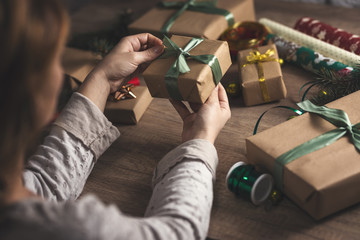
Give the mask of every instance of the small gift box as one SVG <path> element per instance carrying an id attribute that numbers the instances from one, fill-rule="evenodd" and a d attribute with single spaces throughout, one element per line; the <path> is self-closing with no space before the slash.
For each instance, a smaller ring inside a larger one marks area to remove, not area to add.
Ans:
<path id="1" fill-rule="evenodd" d="M 137 86 L 139 83 L 139 79 L 135 78 L 129 81 L 133 88 L 129 89 L 134 96 L 121 98 L 118 100 L 108 100 L 104 111 L 105 116 L 113 123 L 132 124 L 136 124 L 140 119 L 152 101 L 152 98 L 146 86 Z M 71 48 L 66 48 L 62 60 L 65 73 L 71 77 L 67 79 L 71 81 L 65 85 L 70 85 L 74 92 L 85 79 L 97 63 L 101 60 L 100 56 L 96 55 L 89 51 L 85 51 Z"/>
<path id="2" fill-rule="evenodd" d="M 165 37 L 163 42 L 166 47 L 163 55 L 154 61 L 150 65 L 143 74 L 146 83 L 152 96 L 162 98 L 169 98 L 198 103 L 204 103 L 208 97 L 220 80 L 231 64 L 230 54 L 227 42 L 214 40 L 207 40 L 173 35 L 171 39 Z"/>
<path id="3" fill-rule="evenodd" d="M 275 45 L 271 44 L 271 45 L 262 46 L 257 48 L 239 51 L 238 56 L 238 64 L 240 76 L 242 90 L 244 101 L 246 106 L 250 106 L 264 103 L 279 100 L 285 98 L 287 93 L 283 78 L 278 55 L 277 50 Z"/>
<path id="4" fill-rule="evenodd" d="M 359 187 L 360 179 L 360 129 L 360 114 L 356 103 L 360 101 L 360 93 L 359 91 L 328 104 L 328 108 L 314 105 L 308 100 L 299 104 L 300 108 L 309 112 L 252 136 L 246 139 L 247 156 L 250 162 L 262 169 L 273 173 L 278 187 L 292 200 L 316 219 L 322 218 L 359 202 L 360 198 L 360 191 Z"/>
<path id="5" fill-rule="evenodd" d="M 131 124 L 136 124 L 140 119 L 150 104 L 152 100 L 152 98 L 146 86 L 138 86 L 131 89 L 136 98 L 120 100 L 118 101 L 110 101 L 112 100 L 107 101 L 106 106 L 104 112 L 105 116 L 113 123 Z"/>
<path id="6" fill-rule="evenodd" d="M 255 21 L 254 5 L 253 0 L 220 0 L 216 1 L 212 0 L 181 0 L 177 1 L 163 1 L 158 4 L 157 7 L 151 9 L 144 15 L 129 25 L 129 32 L 134 33 L 149 32 L 161 38 L 163 34 L 167 34 L 171 36 L 173 34 L 211 39 L 218 39 L 219 37 L 227 27 L 232 25 L 236 22 L 245 21 Z"/>

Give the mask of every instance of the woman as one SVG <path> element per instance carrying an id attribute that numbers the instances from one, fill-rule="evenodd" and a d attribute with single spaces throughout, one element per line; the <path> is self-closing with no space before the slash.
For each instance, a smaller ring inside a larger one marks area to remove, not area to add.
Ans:
<path id="1" fill-rule="evenodd" d="M 163 50 L 162 41 L 149 34 L 141 34 L 124 38 L 88 76 L 78 92 L 73 94 L 69 102 L 53 125 L 50 133 L 34 155 L 25 161 L 25 155 L 28 147 L 40 131 L 52 119 L 62 82 L 62 69 L 60 63 L 68 28 L 68 19 L 66 13 L 56 0 L 0 0 L 0 178 L 0 239 L 204 239 L 208 229 L 212 199 L 212 185 L 218 160 L 216 151 L 213 144 L 218 134 L 230 116 L 230 110 L 224 88 L 220 85 L 214 90 L 205 104 L 196 108 L 197 112 L 190 112 L 181 102 L 171 101 L 184 122 L 182 137 L 183 143 L 165 156 L 159 163 L 155 171 L 153 184 L 154 190 L 144 218 L 136 218 L 124 215 L 115 205 L 105 205 L 93 195 L 87 195 L 76 201 L 97 159 L 119 135 L 118 131 L 102 114 L 108 95 L 117 90 L 122 80 L 136 73 L 143 65 L 159 56 Z"/>

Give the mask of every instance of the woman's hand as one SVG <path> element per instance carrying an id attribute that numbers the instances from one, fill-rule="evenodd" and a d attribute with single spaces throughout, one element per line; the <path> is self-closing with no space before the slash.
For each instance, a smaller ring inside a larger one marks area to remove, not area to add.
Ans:
<path id="1" fill-rule="evenodd" d="M 224 87 L 223 87 L 220 82 L 203 105 L 195 104 L 190 104 L 190 106 L 194 112 L 190 112 L 190 110 L 180 101 L 170 100 L 176 110 L 179 114 L 183 121 L 182 141 L 185 142 L 192 139 L 205 139 L 213 143 L 214 143 L 219 133 L 229 119 L 231 115 L 231 113 L 229 105 L 228 100 Z"/>
<path id="2" fill-rule="evenodd" d="M 81 93 L 91 100 L 103 111 L 109 94 L 118 90 L 123 80 L 129 80 L 138 73 L 143 71 L 148 63 L 158 57 L 162 53 L 164 48 L 161 40 L 150 34 L 144 33 L 123 38 L 114 48 L 92 71 L 86 78 L 79 91 Z"/>
<path id="3" fill-rule="evenodd" d="M 143 71 L 145 68 L 147 63 L 158 57 L 163 51 L 164 47 L 161 40 L 150 34 L 139 34 L 131 36 L 124 37 L 104 59 L 98 64 L 94 70 L 94 74 L 102 75 L 110 84 L 110 91 L 115 92 L 119 87 L 122 80 L 126 79 L 130 80 L 136 74 Z"/>

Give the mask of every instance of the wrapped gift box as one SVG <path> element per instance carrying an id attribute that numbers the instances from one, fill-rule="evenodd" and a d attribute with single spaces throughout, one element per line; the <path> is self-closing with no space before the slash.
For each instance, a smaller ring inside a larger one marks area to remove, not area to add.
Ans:
<path id="1" fill-rule="evenodd" d="M 283 171 L 283 192 L 298 205 L 305 210 L 316 219 L 322 218 L 359 202 L 360 200 L 360 154 L 351 141 L 348 133 L 333 143 L 318 150 L 298 158 L 284 166 Z M 246 139 L 247 156 L 249 161 L 263 170 L 274 173 L 274 165 L 275 159 L 290 150 L 316 137 L 336 128 L 336 127 L 324 119 L 317 115 L 312 113 L 306 113 L 301 116 L 294 118 L 276 126 L 259 133 Z M 360 101 L 360 93 L 359 91 L 328 104 L 329 108 L 341 109 L 347 113 L 352 124 L 356 124 L 360 122 L 360 114 L 356 103 Z"/>
<path id="2" fill-rule="evenodd" d="M 110 100 L 107 102 L 104 113 L 107 118 L 114 123 L 131 124 L 136 124 L 140 119 L 148 107 L 152 100 L 152 98 L 146 86 L 135 86 L 131 91 L 136 95 L 136 99 L 125 99 L 114 102 Z M 94 67 L 101 59 L 101 57 L 90 52 L 72 48 L 66 48 L 62 60 L 65 73 L 71 77 L 65 79 L 71 83 L 66 83 L 66 87 L 70 84 L 73 91 L 75 91 L 80 83 L 84 81 L 86 77 Z"/>
<path id="3" fill-rule="evenodd" d="M 107 101 L 104 113 L 107 118 L 113 123 L 132 124 L 136 124 L 140 119 L 150 104 L 152 100 L 152 98 L 146 86 L 138 86 L 133 88 L 132 92 L 137 96 L 133 99 L 126 99 L 118 101 Z"/>
<path id="4" fill-rule="evenodd" d="M 227 29 L 228 25 L 227 21 L 223 15 L 211 14 L 201 12 L 186 10 L 176 19 L 168 34 L 171 36 L 172 34 L 195 37 L 205 38 L 214 40 L 219 38 L 220 35 Z M 176 13 L 178 9 L 159 7 L 159 6 L 151 9 L 141 17 L 129 25 L 129 32 L 134 33 L 149 32 L 161 38 L 162 38 L 161 28 L 166 23 L 168 19 Z M 254 5 L 253 0 L 218 0 L 216 7 L 227 10 L 233 14 L 235 22 L 246 21 L 255 21 Z"/>
<path id="5" fill-rule="evenodd" d="M 183 100 L 186 101 L 200 103 L 204 103 L 215 87 L 215 83 L 211 69 L 208 65 L 189 58 L 187 62 L 190 69 L 190 72 L 184 74 L 180 74 L 177 80 L 178 88 Z M 165 76 L 171 66 L 175 63 L 176 57 L 174 56 L 165 59 L 159 58 L 152 62 L 150 66 L 145 71 L 143 75 L 150 92 L 153 97 L 166 98 L 171 98 L 167 90 L 165 82 Z M 223 76 L 231 64 L 230 54 L 227 42 L 214 40 L 205 40 L 189 52 L 192 55 L 199 55 L 210 54 L 216 56 L 220 64 L 222 74 Z M 170 39 L 181 48 L 184 48 L 192 38 L 175 35 Z"/>
<path id="6" fill-rule="evenodd" d="M 247 58 L 254 49 L 246 49 L 248 50 L 239 51 L 238 56 L 238 64 L 241 84 L 242 92 L 244 100 L 246 106 L 250 106 L 264 103 L 278 100 L 282 99 L 286 97 L 287 91 L 284 83 L 281 69 L 279 61 L 273 61 L 273 60 L 261 62 L 259 67 L 259 63 L 248 63 Z M 263 46 L 256 48 L 261 54 L 265 54 L 269 49 L 274 50 L 274 54 L 268 58 L 275 59 L 279 59 L 278 54 L 275 45 L 271 44 L 269 45 Z M 261 75 L 260 71 L 262 70 L 265 81 L 261 82 L 260 79 Z"/>

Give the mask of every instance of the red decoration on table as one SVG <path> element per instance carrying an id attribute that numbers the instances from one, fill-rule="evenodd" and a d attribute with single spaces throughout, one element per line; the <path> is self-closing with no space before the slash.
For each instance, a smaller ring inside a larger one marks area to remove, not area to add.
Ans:
<path id="1" fill-rule="evenodd" d="M 303 17 L 298 20 L 295 25 L 294 29 L 321 40 L 353 53 L 360 55 L 360 36 L 352 34 L 343 30 L 329 25 L 309 17 Z"/>

